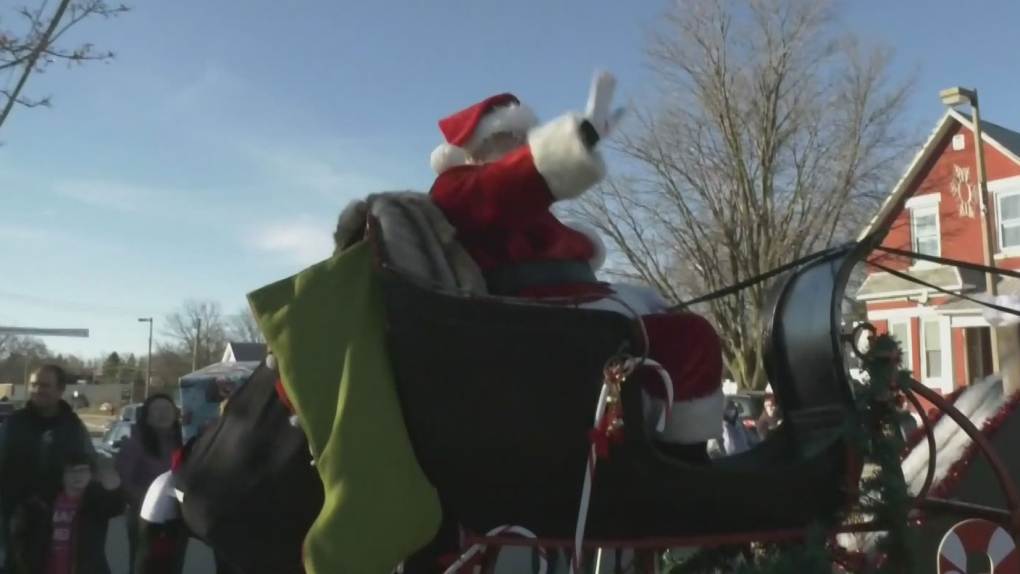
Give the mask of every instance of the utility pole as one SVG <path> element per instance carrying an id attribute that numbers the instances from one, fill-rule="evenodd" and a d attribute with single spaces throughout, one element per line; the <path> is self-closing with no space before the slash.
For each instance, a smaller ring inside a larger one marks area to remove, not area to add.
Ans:
<path id="1" fill-rule="evenodd" d="M 149 324 L 148 345 L 144 396 L 144 398 L 148 400 L 151 386 L 151 373 L 153 334 L 153 327 L 154 321 L 152 317 L 146 318 L 139 318 L 137 322 L 147 323 Z M 133 394 L 134 386 L 132 383 L 132 396 Z"/>
<path id="2" fill-rule="evenodd" d="M 198 369 L 198 356 L 200 345 L 202 324 L 201 319 L 196 319 L 196 326 L 192 359 L 192 372 L 197 371 Z"/>
<path id="3" fill-rule="evenodd" d="M 992 232 L 996 225 L 995 218 L 990 206 L 993 200 L 988 194 L 987 176 L 978 93 L 976 89 L 954 87 L 940 91 L 940 100 L 948 107 L 952 108 L 968 103 L 971 108 L 971 121 L 973 129 L 977 178 L 983 253 L 983 262 L 989 270 L 995 267 L 994 253 L 995 249 L 995 237 Z M 990 325 L 990 342 L 992 361 L 992 369 L 994 373 L 1001 373 L 1000 356 L 1000 331 L 996 325 Z M 985 278 L 987 294 L 994 303 L 998 294 L 996 273 L 988 271 Z M 1005 372 L 1003 374 L 1004 385 L 1006 381 Z"/>

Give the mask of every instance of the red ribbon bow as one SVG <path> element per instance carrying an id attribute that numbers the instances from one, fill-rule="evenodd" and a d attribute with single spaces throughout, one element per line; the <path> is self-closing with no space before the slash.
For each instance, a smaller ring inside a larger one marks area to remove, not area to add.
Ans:
<path id="1" fill-rule="evenodd" d="M 609 447 L 611 443 L 618 444 L 622 444 L 622 433 L 615 427 L 618 420 L 618 413 L 615 408 L 609 408 L 597 426 L 589 431 L 589 440 L 594 447 L 597 458 L 605 458 L 609 456 Z"/>

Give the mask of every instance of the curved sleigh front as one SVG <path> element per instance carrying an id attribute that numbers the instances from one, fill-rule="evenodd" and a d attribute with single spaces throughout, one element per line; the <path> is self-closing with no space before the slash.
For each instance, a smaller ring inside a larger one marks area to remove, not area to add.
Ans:
<path id="1" fill-rule="evenodd" d="M 392 259 L 385 230 L 394 226 L 371 218 L 367 237 L 374 247 L 386 304 L 388 349 L 408 430 L 419 462 L 439 492 L 448 513 L 469 530 L 483 532 L 504 525 L 524 526 L 540 537 L 570 538 L 574 531 L 590 447 L 589 435 L 607 361 L 620 353 L 642 355 L 641 329 L 631 318 L 611 312 L 578 309 L 569 305 L 468 295 L 406 271 L 407 267 Z M 851 463 L 845 435 L 857 419 L 841 339 L 840 307 L 848 274 L 860 258 L 857 245 L 833 250 L 776 281 L 763 317 L 767 339 L 767 371 L 786 420 L 769 439 L 747 452 L 702 466 L 661 455 L 645 432 L 640 389 L 634 384 L 623 383 L 623 443 L 612 446 L 608 457 L 598 460 L 586 531 L 591 538 L 631 538 L 697 535 L 801 527 L 847 506 L 860 469 Z"/>
<path id="2" fill-rule="evenodd" d="M 315 470 L 304 433 L 289 422 L 290 413 L 279 399 L 275 385 L 279 374 L 262 363 L 231 399 L 226 416 L 220 418 L 217 424 L 197 437 L 176 476 L 178 488 L 185 493 L 180 509 L 192 535 L 206 542 L 241 571 L 254 573 L 303 574 L 301 549 L 305 534 L 322 508 L 324 497 L 322 484 Z"/>

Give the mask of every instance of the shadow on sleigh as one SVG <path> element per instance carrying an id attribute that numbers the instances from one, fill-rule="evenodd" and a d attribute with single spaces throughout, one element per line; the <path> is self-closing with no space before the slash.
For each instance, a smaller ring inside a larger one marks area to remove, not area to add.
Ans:
<path id="1" fill-rule="evenodd" d="M 573 540 L 591 446 L 590 434 L 608 360 L 621 356 L 642 357 L 642 328 L 633 318 L 614 312 L 575 308 L 571 303 L 489 297 L 467 284 L 450 251 L 458 246 L 437 232 L 414 203 L 428 200 L 420 194 L 393 193 L 374 196 L 342 215 L 341 227 L 356 221 L 359 232 L 341 239 L 341 243 L 368 242 L 385 305 L 385 341 L 403 417 L 418 464 L 440 496 L 447 523 L 457 523 L 467 532 L 484 533 L 505 525 L 520 525 L 542 539 Z M 818 518 L 840 512 L 851 502 L 861 471 L 851 454 L 849 435 L 857 421 L 840 318 L 845 282 L 865 247 L 851 244 L 828 251 L 775 280 L 762 313 L 767 373 L 786 420 L 768 439 L 740 454 L 697 465 L 659 452 L 645 423 L 640 386 L 621 384 L 622 437 L 597 464 L 587 507 L 586 540 L 701 539 L 731 534 L 804 528 Z M 181 511 L 194 536 L 205 540 L 245 572 L 300 572 L 302 537 L 323 506 L 323 491 L 302 432 L 294 427 L 274 388 L 277 375 L 263 364 L 239 391 L 219 424 L 192 444 L 186 463 L 179 471 L 178 488 L 185 493 Z"/>

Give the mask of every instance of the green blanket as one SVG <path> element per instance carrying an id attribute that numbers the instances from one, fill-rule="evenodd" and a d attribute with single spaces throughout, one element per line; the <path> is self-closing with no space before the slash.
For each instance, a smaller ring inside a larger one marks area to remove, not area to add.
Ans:
<path id="1" fill-rule="evenodd" d="M 442 517 L 437 494 L 416 462 L 402 415 L 384 343 L 384 307 L 368 244 L 362 243 L 288 278 L 248 294 L 249 303 L 279 365 L 281 379 L 309 441 L 325 490 L 324 508 L 306 536 L 304 550 L 307 574 L 389 574 L 398 564 L 434 537 Z"/>

